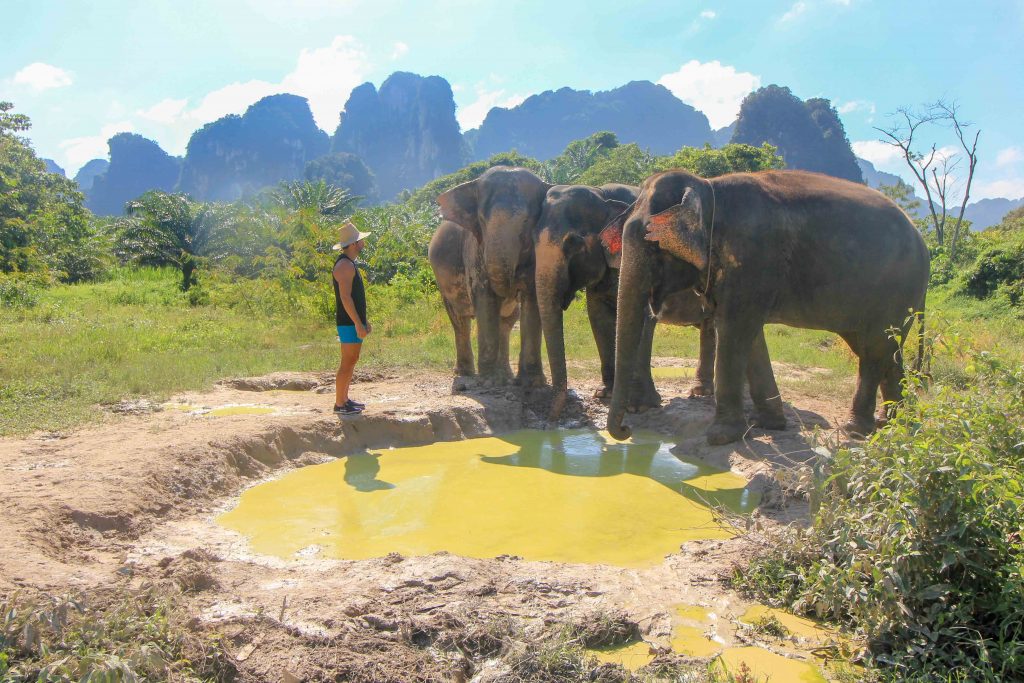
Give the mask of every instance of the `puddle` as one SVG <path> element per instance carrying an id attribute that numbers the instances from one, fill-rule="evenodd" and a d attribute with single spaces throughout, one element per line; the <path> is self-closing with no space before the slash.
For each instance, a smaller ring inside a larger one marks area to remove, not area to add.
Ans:
<path id="1" fill-rule="evenodd" d="M 676 458 L 669 450 L 673 444 L 652 433 L 640 433 L 624 444 L 601 433 L 575 430 L 558 432 L 522 431 L 506 435 L 363 453 L 321 465 L 306 467 L 244 492 L 237 507 L 217 518 L 221 525 L 248 536 L 255 552 L 287 558 L 310 546 L 319 547 L 319 556 L 340 559 L 367 559 L 397 552 L 412 556 L 444 551 L 479 559 L 511 554 L 531 560 L 608 564 L 631 567 L 654 566 L 688 540 L 730 538 L 735 532 L 718 521 L 709 506 L 723 506 L 737 513 L 748 512 L 758 503 L 757 496 L 746 491 L 743 477 Z"/>
<path id="2" fill-rule="evenodd" d="M 219 417 L 241 415 L 255 415 L 270 414 L 275 412 L 274 408 L 266 406 L 239 405 L 237 406 L 223 406 L 211 409 L 204 414 L 215 417 Z"/>
<path id="3" fill-rule="evenodd" d="M 651 371 L 653 379 L 691 379 L 695 378 L 696 369 L 692 367 L 667 366 L 661 367 L 652 367 Z"/>
<path id="4" fill-rule="evenodd" d="M 785 681 L 795 683 L 826 683 L 826 679 L 815 665 L 804 661 L 789 658 L 758 647 L 738 647 L 725 649 L 714 663 L 715 667 L 726 671 L 738 680 L 756 681 L 760 683 L 767 681 Z M 749 672 L 748 677 L 741 677 L 745 666 Z"/>
<path id="5" fill-rule="evenodd" d="M 636 671 L 650 663 L 654 658 L 647 643 L 642 641 L 622 646 L 588 649 L 587 652 L 592 655 L 601 663 L 610 663 L 620 665 L 630 671 Z"/>
<path id="6" fill-rule="evenodd" d="M 784 611 L 761 605 L 754 605 L 745 612 L 739 619 L 742 623 L 753 626 L 767 619 L 776 619 L 794 638 L 811 641 L 818 644 L 837 639 L 838 635 L 833 631 L 820 625 L 809 619 L 799 617 Z"/>
<path id="7" fill-rule="evenodd" d="M 722 645 L 706 637 L 706 628 L 679 625 L 674 628 L 671 643 L 672 651 L 694 657 L 705 658 L 713 656 L 722 650 Z"/>

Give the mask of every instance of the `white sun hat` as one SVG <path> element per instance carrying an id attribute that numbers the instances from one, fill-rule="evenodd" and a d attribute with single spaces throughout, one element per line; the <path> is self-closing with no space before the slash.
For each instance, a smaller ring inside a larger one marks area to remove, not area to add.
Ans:
<path id="1" fill-rule="evenodd" d="M 333 245 L 332 250 L 337 251 L 342 250 L 352 244 L 369 236 L 370 232 L 362 232 L 350 221 L 348 221 L 340 227 L 339 243 Z"/>

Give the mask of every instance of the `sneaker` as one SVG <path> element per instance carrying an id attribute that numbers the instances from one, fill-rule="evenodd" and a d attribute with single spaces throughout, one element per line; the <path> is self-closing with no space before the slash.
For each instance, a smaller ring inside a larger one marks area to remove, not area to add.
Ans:
<path id="1" fill-rule="evenodd" d="M 366 405 L 365 403 L 360 402 L 353 400 L 350 398 L 347 403 L 347 404 L 355 407 L 361 409 L 365 409 Z"/>
<path id="2" fill-rule="evenodd" d="M 363 408 L 352 405 L 351 401 L 350 401 L 341 406 L 335 405 L 333 410 L 335 414 L 346 415 L 358 414 L 362 412 Z"/>

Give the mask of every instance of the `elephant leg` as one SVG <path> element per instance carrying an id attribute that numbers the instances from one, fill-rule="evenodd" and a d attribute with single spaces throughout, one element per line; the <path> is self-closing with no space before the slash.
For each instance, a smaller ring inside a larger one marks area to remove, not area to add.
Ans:
<path id="1" fill-rule="evenodd" d="M 715 388 L 716 406 L 715 417 L 706 434 L 707 442 L 711 445 L 720 445 L 739 440 L 747 432 L 748 427 L 743 408 L 743 394 L 748 362 L 753 343 L 764 325 L 742 314 L 726 316 L 721 306 L 715 319 L 717 335 L 715 371 Z"/>
<path id="2" fill-rule="evenodd" d="M 503 301 L 499 309 L 500 319 L 499 323 L 498 352 L 497 365 L 507 377 L 512 377 L 512 372 L 510 362 L 510 339 L 511 333 L 519 317 L 518 301 Z"/>
<path id="3" fill-rule="evenodd" d="M 707 318 L 700 323 L 699 328 L 700 333 L 698 366 L 695 374 L 696 382 L 689 392 L 689 397 L 693 398 L 697 397 L 710 396 L 714 395 L 714 372 L 716 337 L 714 322 L 712 318 Z"/>
<path id="4" fill-rule="evenodd" d="M 631 384 L 630 395 L 627 409 L 632 412 L 645 412 L 647 409 L 661 407 L 661 397 L 655 386 L 652 375 L 651 362 L 653 338 L 656 327 L 656 319 L 648 306 L 644 321 L 639 347 L 637 349 L 637 359 L 633 378 Z"/>
<path id="5" fill-rule="evenodd" d="M 454 330 L 456 353 L 456 366 L 454 370 L 455 374 L 461 376 L 471 376 L 475 374 L 474 367 L 474 357 L 471 342 L 471 316 L 461 315 L 455 311 L 454 306 L 445 298 L 444 305 Z"/>
<path id="6" fill-rule="evenodd" d="M 884 335 L 879 335 L 872 338 L 861 336 L 857 384 L 849 420 L 843 427 L 844 431 L 855 436 L 866 436 L 874 430 L 875 426 L 874 414 L 879 386 L 893 363 L 893 356 L 899 345 Z"/>
<path id="7" fill-rule="evenodd" d="M 601 365 L 602 388 L 598 389 L 594 394 L 594 398 L 610 398 L 614 384 L 615 325 L 616 323 L 615 300 L 587 289 L 587 307 L 588 315 L 598 351 Z"/>
<path id="8" fill-rule="evenodd" d="M 499 364 L 500 350 L 500 302 L 495 294 L 487 288 L 482 288 L 477 294 L 475 303 L 477 324 L 477 337 L 479 373 L 486 384 L 505 384 L 508 380 L 507 369 Z"/>
<path id="9" fill-rule="evenodd" d="M 531 289 L 520 295 L 521 316 L 520 321 L 520 336 L 521 340 L 519 366 L 516 382 L 525 387 L 540 387 L 546 384 L 541 360 L 542 328 L 538 304 L 536 295 Z"/>
<path id="10" fill-rule="evenodd" d="M 747 378 L 751 396 L 755 409 L 753 424 L 757 427 L 780 430 L 786 428 L 786 420 L 783 410 L 783 404 L 773 371 L 763 331 L 763 328 L 757 335 L 751 348 L 747 369 Z"/>
<path id="11" fill-rule="evenodd" d="M 881 426 L 887 423 L 894 415 L 903 398 L 903 388 L 904 371 L 902 349 L 898 348 L 893 355 L 893 362 L 885 372 L 880 385 L 883 403 L 879 408 L 875 426 Z"/>

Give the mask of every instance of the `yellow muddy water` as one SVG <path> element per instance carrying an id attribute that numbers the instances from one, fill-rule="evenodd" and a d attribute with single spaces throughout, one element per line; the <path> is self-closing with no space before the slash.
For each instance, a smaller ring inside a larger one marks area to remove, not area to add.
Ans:
<path id="1" fill-rule="evenodd" d="M 814 664 L 790 658 L 756 647 L 738 647 L 725 649 L 715 664 L 735 676 L 741 673 L 743 665 L 750 671 L 750 678 L 742 680 L 751 680 L 760 683 L 766 681 L 785 681 L 795 683 L 826 683 L 826 679 Z"/>
<path id="2" fill-rule="evenodd" d="M 486 558 L 506 554 L 533 560 L 608 564 L 633 567 L 653 566 L 687 540 L 731 537 L 735 532 L 716 521 L 708 505 L 722 505 L 735 512 L 749 512 L 759 500 L 744 489 L 745 481 L 736 475 L 678 459 L 669 450 L 673 445 L 654 433 L 637 434 L 627 443 L 614 442 L 607 434 L 581 430 L 550 432 L 525 430 L 508 435 L 357 454 L 326 464 L 306 467 L 244 492 L 237 507 L 219 517 L 219 523 L 250 538 L 254 551 L 287 558 L 314 545 L 322 558 L 363 559 L 394 553 L 421 555 L 443 550 L 470 557 Z"/>
<path id="3" fill-rule="evenodd" d="M 266 406 L 224 406 L 212 409 L 205 414 L 216 417 L 221 417 L 239 415 L 253 415 L 270 414 L 275 412 L 274 408 Z"/>
<path id="4" fill-rule="evenodd" d="M 650 663 L 654 658 L 648 643 L 641 641 L 622 646 L 588 650 L 599 662 L 617 664 L 622 666 L 630 671 L 636 671 Z"/>
<path id="5" fill-rule="evenodd" d="M 691 379 L 695 377 L 696 369 L 691 367 L 670 366 L 652 367 L 652 377 L 655 379 Z"/>

